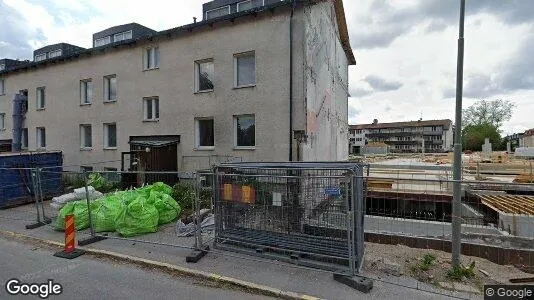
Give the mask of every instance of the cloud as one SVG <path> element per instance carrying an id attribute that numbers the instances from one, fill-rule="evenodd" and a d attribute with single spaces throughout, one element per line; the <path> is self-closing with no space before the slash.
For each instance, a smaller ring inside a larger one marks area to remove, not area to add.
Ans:
<path id="1" fill-rule="evenodd" d="M 458 26 L 460 1 L 444 0 L 418 0 L 414 5 L 402 7 L 394 7 L 391 1 L 380 0 L 373 2 L 366 14 L 372 16 L 367 18 L 361 18 L 359 22 L 352 22 L 349 26 L 360 29 L 351 33 L 352 46 L 358 49 L 370 49 L 388 46 L 400 36 L 408 33 L 421 23 L 428 22 L 425 30 L 427 33 L 444 31 L 448 26 Z M 514 0 L 503 1 L 495 0 L 477 1 L 466 1 L 466 18 L 482 13 L 490 14 L 495 16 L 504 23 L 508 25 L 516 25 L 526 23 L 532 23 L 534 19 L 534 1 Z M 360 6 L 352 6 L 353 9 L 361 9 Z"/>
<path id="2" fill-rule="evenodd" d="M 373 90 L 369 90 L 360 88 L 357 88 L 355 89 L 349 94 L 353 97 L 361 97 L 369 95 L 375 92 Z"/>
<path id="3" fill-rule="evenodd" d="M 397 90 L 403 86 L 404 85 L 400 82 L 396 81 L 388 81 L 382 78 L 377 76 L 369 75 L 363 80 L 366 82 L 370 85 L 373 90 L 382 92 L 391 91 Z"/>
<path id="4" fill-rule="evenodd" d="M 2 12 L 2 16 L 0 19 L 0 58 L 5 58 L 22 59 L 31 56 L 35 44 L 43 43 L 47 39 L 41 29 L 33 28 L 29 26 L 24 22 L 24 16 L 16 10 L 2 1 L 0 1 L 0 11 Z"/>

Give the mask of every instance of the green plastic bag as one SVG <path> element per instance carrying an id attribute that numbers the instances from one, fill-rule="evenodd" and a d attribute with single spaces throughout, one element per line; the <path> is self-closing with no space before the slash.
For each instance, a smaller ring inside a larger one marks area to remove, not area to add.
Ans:
<path id="1" fill-rule="evenodd" d="M 67 215 L 74 215 L 75 230 L 81 230 L 85 229 L 89 227 L 89 218 L 88 213 L 87 204 L 85 200 L 80 201 L 75 201 L 67 203 L 59 212 L 58 216 L 53 227 L 57 230 L 64 231 L 65 229 L 65 219 Z M 94 201 L 91 204 L 92 208 L 98 201 Z"/>
<path id="2" fill-rule="evenodd" d="M 158 211 L 159 217 L 159 224 L 165 224 L 170 222 L 174 220 L 181 212 L 181 208 L 177 201 L 175 201 L 172 197 L 167 194 L 161 192 L 155 191 L 151 191 L 148 199 L 148 203 L 154 205 Z"/>
<path id="3" fill-rule="evenodd" d="M 95 232 L 104 232 L 115 231 L 115 220 L 121 211 L 123 206 L 122 202 L 119 197 L 111 195 L 106 197 L 95 205 L 91 204 L 91 214 Z"/>
<path id="4" fill-rule="evenodd" d="M 149 189 L 151 192 L 154 191 L 160 192 L 170 196 L 172 193 L 172 188 L 168 185 L 162 182 L 157 182 L 153 184 L 152 184 Z"/>
<path id="5" fill-rule="evenodd" d="M 129 237 L 146 233 L 152 233 L 157 231 L 159 216 L 157 209 L 153 205 L 148 203 L 147 199 L 143 197 L 138 197 L 137 199 L 133 200 L 128 204 L 122 207 L 120 212 L 115 219 L 115 226 L 118 233 L 125 237 Z"/>

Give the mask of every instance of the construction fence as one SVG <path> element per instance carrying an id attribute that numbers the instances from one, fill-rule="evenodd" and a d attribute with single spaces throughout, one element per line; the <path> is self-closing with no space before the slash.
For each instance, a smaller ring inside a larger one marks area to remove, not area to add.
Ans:
<path id="1" fill-rule="evenodd" d="M 346 275 L 360 274 L 375 279 L 415 288 L 433 290 L 436 274 L 420 268 L 421 261 L 430 255 L 436 259 L 433 268 L 450 269 L 452 202 L 452 174 L 438 170 L 411 170 L 386 173 L 372 171 L 366 165 L 347 163 L 221 163 L 216 168 L 195 172 L 154 172 L 102 171 L 88 172 L 65 168 L 45 168 L 25 169 L 28 181 L 20 185 L 30 187 L 32 204 L 0 210 L 0 218 L 22 221 L 31 228 L 39 226 L 43 235 L 53 235 L 62 230 L 60 221 L 68 210 L 75 215 L 81 243 L 107 239 L 124 240 L 136 243 L 180 248 L 176 255 L 188 256 L 191 250 L 263 261 L 267 263 L 289 263 L 296 268 L 310 268 Z M 463 178 L 462 183 L 462 262 L 468 266 L 473 260 L 482 267 L 488 261 L 501 265 L 511 265 L 524 272 L 534 272 L 534 184 L 495 181 L 490 178 L 480 181 Z M 51 181 L 57 183 L 46 187 L 46 194 L 40 190 Z M 412 282 L 405 276 L 418 278 Z"/>

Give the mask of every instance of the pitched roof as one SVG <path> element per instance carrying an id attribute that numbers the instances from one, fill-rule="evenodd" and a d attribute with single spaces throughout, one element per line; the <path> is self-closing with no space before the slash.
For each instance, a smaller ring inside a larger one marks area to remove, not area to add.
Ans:
<path id="1" fill-rule="evenodd" d="M 452 125 L 452 121 L 448 119 L 443 119 L 441 120 L 437 120 L 415 121 L 399 122 L 385 123 L 367 124 L 349 125 L 349 129 L 353 130 L 356 129 L 378 129 L 389 128 L 410 127 L 433 126 L 443 126 L 447 128 Z"/>

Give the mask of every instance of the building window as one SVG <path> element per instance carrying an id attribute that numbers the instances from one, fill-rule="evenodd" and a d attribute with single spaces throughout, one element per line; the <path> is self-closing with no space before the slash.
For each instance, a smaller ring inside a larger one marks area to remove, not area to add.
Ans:
<path id="1" fill-rule="evenodd" d="M 51 58 L 57 57 L 62 55 L 62 51 L 61 49 L 57 49 L 57 50 L 52 51 L 48 53 L 48 57 Z"/>
<path id="2" fill-rule="evenodd" d="M 143 97 L 143 102 L 144 120 L 147 121 L 154 121 L 159 119 L 159 97 L 145 97 L 144 99 Z"/>
<path id="3" fill-rule="evenodd" d="M 34 59 L 35 61 L 36 62 L 44 60 L 47 58 L 46 55 L 46 53 L 44 53 L 36 55 Z"/>
<path id="4" fill-rule="evenodd" d="M 211 19 L 219 17 L 230 14 L 230 6 L 228 5 L 219 8 L 207 11 L 206 11 L 205 15 L 205 19 Z"/>
<path id="5" fill-rule="evenodd" d="M 239 116 L 234 116 L 234 145 L 237 147 L 255 147 L 255 115 L 241 115 Z"/>
<path id="6" fill-rule="evenodd" d="M 81 172 L 85 172 L 88 173 L 93 172 L 93 167 L 89 166 L 81 166 L 80 168 Z"/>
<path id="7" fill-rule="evenodd" d="M 213 118 L 199 118 L 194 120 L 196 124 L 195 129 L 195 141 L 196 139 L 195 145 L 197 149 L 213 149 L 214 145 L 214 122 Z"/>
<path id="8" fill-rule="evenodd" d="M 5 81 L 4 79 L 0 79 L 0 95 L 5 95 Z"/>
<path id="9" fill-rule="evenodd" d="M 83 150 L 84 149 L 92 148 L 92 129 L 91 125 L 86 124 L 82 124 L 81 126 L 80 124 L 80 146 Z"/>
<path id="10" fill-rule="evenodd" d="M 5 64 L 0 64 L 0 71 L 5 70 Z"/>
<path id="11" fill-rule="evenodd" d="M 116 123 L 105 123 L 104 126 L 104 148 L 107 149 L 112 148 L 116 148 L 117 146 L 117 130 Z"/>
<path id="12" fill-rule="evenodd" d="M 195 91 L 198 92 L 206 91 L 210 91 L 214 89 L 213 79 L 214 75 L 214 65 L 213 60 L 204 60 L 195 62 Z"/>
<path id="13" fill-rule="evenodd" d="M 0 130 L 5 130 L 5 113 L 0 113 Z"/>
<path id="14" fill-rule="evenodd" d="M 106 173 L 103 174 L 103 177 L 112 182 L 120 182 L 121 178 L 117 168 L 109 167 L 105 167 L 104 170 Z"/>
<path id="15" fill-rule="evenodd" d="M 234 56 L 234 87 L 241 87 L 254 85 L 256 83 L 255 68 L 255 52 L 248 52 L 250 53 L 239 54 Z"/>
<path id="16" fill-rule="evenodd" d="M 22 128 L 22 132 L 21 147 L 23 149 L 27 149 L 28 147 L 28 128 Z"/>
<path id="17" fill-rule="evenodd" d="M 110 36 L 107 36 L 102 38 L 96 39 L 94 41 L 94 47 L 97 47 L 105 45 L 110 43 L 111 41 Z"/>
<path id="18" fill-rule="evenodd" d="M 132 32 L 131 30 L 129 31 L 122 32 L 120 33 L 114 34 L 114 42 L 122 41 L 123 40 L 131 39 L 132 37 Z"/>
<path id="19" fill-rule="evenodd" d="M 37 127 L 36 130 L 36 146 L 38 149 L 41 148 L 45 148 L 46 146 L 46 132 L 44 127 Z"/>
<path id="20" fill-rule="evenodd" d="M 38 110 L 46 108 L 45 107 L 45 87 L 40 87 L 36 89 L 36 106 Z"/>
<path id="21" fill-rule="evenodd" d="M 246 0 L 248 1 L 243 1 L 238 3 L 237 6 L 237 10 L 238 12 L 248 10 L 257 7 L 263 6 L 264 4 L 264 0 Z"/>
<path id="22" fill-rule="evenodd" d="M 104 77 L 104 102 L 112 102 L 116 101 L 117 97 L 117 79 L 116 75 L 109 75 Z"/>
<path id="23" fill-rule="evenodd" d="M 143 61 L 144 65 L 144 69 L 147 70 L 159 68 L 159 47 L 153 47 L 145 49 L 144 53 L 144 57 Z"/>
<path id="24" fill-rule="evenodd" d="M 91 79 L 88 79 L 80 81 L 80 101 L 82 105 L 85 104 L 91 104 L 93 96 L 93 88 L 92 81 Z"/>

